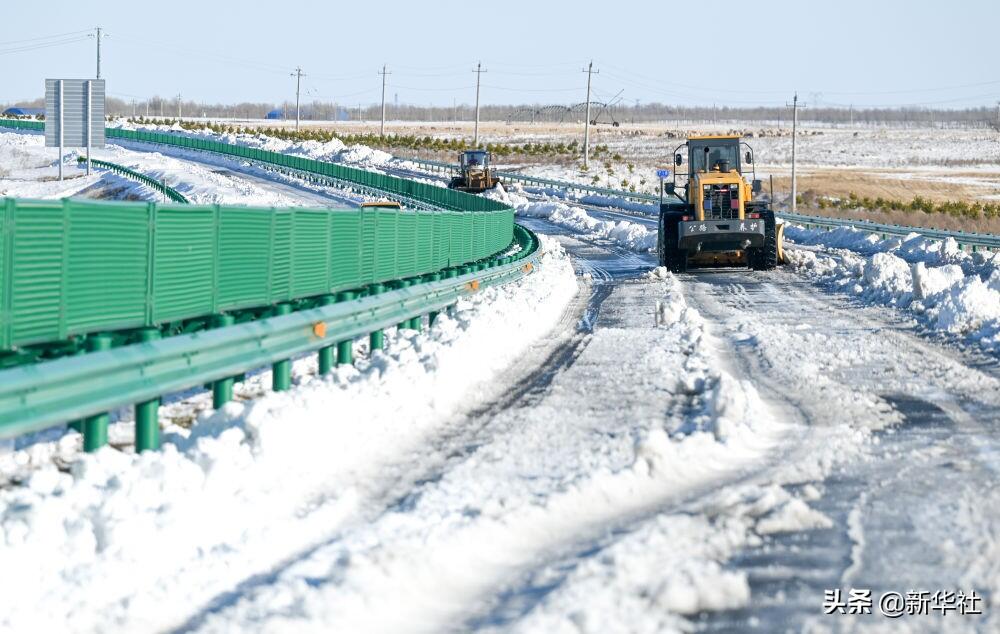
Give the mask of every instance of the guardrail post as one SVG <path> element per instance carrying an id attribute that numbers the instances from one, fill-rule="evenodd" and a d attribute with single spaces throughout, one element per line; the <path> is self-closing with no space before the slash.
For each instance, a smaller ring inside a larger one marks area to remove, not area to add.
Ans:
<path id="1" fill-rule="evenodd" d="M 318 354 L 318 373 L 320 376 L 328 374 L 332 371 L 334 356 L 334 346 L 327 346 L 319 349 Z M 329 294 L 321 297 L 319 301 L 319 306 L 329 306 L 335 302 L 334 296 Z"/>
<path id="2" fill-rule="evenodd" d="M 107 444 L 108 438 L 109 415 L 105 412 L 84 418 L 82 427 L 83 435 L 83 449 L 87 452 L 94 452 Z M 111 336 L 106 334 L 91 335 L 86 341 L 87 352 L 97 352 L 111 349 L 112 340 Z"/>
<path id="3" fill-rule="evenodd" d="M 213 408 L 218 409 L 232 399 L 234 378 L 232 377 L 227 377 L 213 381 Z M 222 314 L 213 316 L 212 323 L 213 328 L 220 328 L 230 326 L 235 323 L 235 319 L 232 315 Z"/>
<path id="4" fill-rule="evenodd" d="M 353 340 L 348 339 L 337 343 L 337 365 L 353 364 Z M 336 300 L 338 303 L 352 300 L 356 298 L 356 293 L 352 291 L 343 291 L 336 294 Z"/>
<path id="5" fill-rule="evenodd" d="M 428 315 L 428 327 L 432 327 L 434 324 L 439 314 L 439 311 L 431 311 Z M 433 282 L 439 281 L 443 278 L 440 272 L 436 272 L 428 275 L 427 278 L 428 281 Z"/>
<path id="6" fill-rule="evenodd" d="M 284 391 L 290 389 L 291 379 L 291 362 L 288 358 L 276 362 L 272 364 L 272 389 L 275 391 Z M 292 311 L 292 306 L 288 303 L 280 303 L 274 306 L 274 316 L 289 315 Z"/>
<path id="7" fill-rule="evenodd" d="M 369 339 L 370 347 L 370 351 L 379 350 L 384 348 L 384 331 L 380 329 L 370 333 Z M 384 292 L 385 288 L 383 284 L 377 283 L 368 286 L 368 295 L 376 295 Z"/>
<path id="8" fill-rule="evenodd" d="M 406 288 L 411 285 L 411 281 L 407 280 L 399 280 L 395 282 L 396 289 L 401 289 Z M 397 324 L 397 329 L 401 330 L 410 328 L 410 320 L 408 319 Z"/>
<path id="9" fill-rule="evenodd" d="M 135 450 L 137 454 L 147 450 L 157 450 L 160 445 L 160 429 L 158 419 L 158 409 L 160 405 L 160 398 L 155 398 L 135 405 Z M 149 328 L 139 331 L 140 342 L 149 342 L 159 340 L 161 336 L 160 330 L 153 328 Z"/>

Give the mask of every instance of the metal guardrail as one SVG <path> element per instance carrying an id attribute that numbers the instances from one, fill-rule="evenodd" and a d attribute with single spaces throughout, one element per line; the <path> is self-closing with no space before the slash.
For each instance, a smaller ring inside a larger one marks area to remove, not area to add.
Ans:
<path id="1" fill-rule="evenodd" d="M 812 226 L 835 228 L 840 227 L 849 227 L 869 232 L 882 234 L 883 238 L 888 235 L 899 236 L 905 236 L 915 233 L 927 238 L 938 240 L 953 239 L 962 247 L 969 245 L 974 251 L 980 248 L 985 248 L 993 250 L 1000 249 L 1000 236 L 989 234 L 984 234 L 956 231 L 949 231 L 930 228 L 900 225 L 883 224 L 865 220 L 832 218 L 823 216 L 816 216 L 786 212 L 777 212 L 777 216 L 791 222 Z"/>
<path id="2" fill-rule="evenodd" d="M 179 192 L 169 186 L 165 183 L 121 165 L 103 160 L 91 159 L 92 164 L 100 168 L 106 169 L 130 179 L 141 183 L 151 188 L 167 197 L 170 201 L 188 204 L 190 201 Z M 82 163 L 87 161 L 85 157 L 79 157 L 78 162 Z"/>
<path id="3" fill-rule="evenodd" d="M 21 367 L 0 373 L 0 438 L 8 438 L 54 426 L 69 420 L 93 417 L 125 404 L 155 401 L 160 395 L 211 382 L 230 381 L 234 375 L 270 363 L 279 363 L 301 353 L 320 350 L 322 367 L 322 350 L 335 345 L 342 349 L 347 341 L 346 360 L 338 349 L 338 361 L 350 362 L 350 341 L 398 323 L 414 328 L 413 316 L 429 314 L 432 323 L 435 313 L 484 288 L 514 281 L 532 272 L 541 255 L 534 237 L 519 259 L 488 269 L 357 299 L 239 325 L 158 340 Z"/>
<path id="4" fill-rule="evenodd" d="M 968 245 L 974 251 L 980 248 L 995 250 L 1000 249 L 1000 235 L 943 230 L 914 226 L 885 224 L 866 220 L 837 218 L 780 212 L 775 213 L 780 218 L 793 222 L 824 227 L 851 227 L 859 230 L 886 235 L 904 236 L 916 233 L 926 238 L 938 240 L 954 239 L 961 247 Z M 651 203 L 659 203 L 659 196 L 591 186 L 582 184 L 528 176 L 510 172 L 498 172 L 498 176 L 506 179 L 546 186 L 569 191 L 577 191 L 617 198 L 622 198 Z M 458 165 L 423 159 L 400 159 L 437 170 L 457 171 Z"/>

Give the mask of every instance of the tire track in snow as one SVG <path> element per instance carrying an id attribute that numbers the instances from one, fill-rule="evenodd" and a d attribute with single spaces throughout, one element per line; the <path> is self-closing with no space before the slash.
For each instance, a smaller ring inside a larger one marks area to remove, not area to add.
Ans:
<path id="1" fill-rule="evenodd" d="M 782 390 L 813 429 L 831 429 L 843 424 L 873 431 L 863 451 L 815 472 L 790 480 L 800 491 L 807 482 L 815 497 L 810 505 L 833 521 L 829 528 L 775 535 L 735 557 L 731 565 L 748 572 L 754 601 L 744 610 L 707 615 L 700 621 L 704 631 L 732 631 L 753 624 L 764 631 L 799 630 L 824 623 L 821 606 L 825 589 L 872 588 L 874 597 L 889 590 L 905 592 L 913 588 L 970 589 L 968 584 L 984 582 L 965 572 L 974 564 L 948 548 L 958 534 L 996 534 L 1000 518 L 987 516 L 972 526 L 957 519 L 957 500 L 975 500 L 988 508 L 999 509 L 995 421 L 1000 417 L 997 374 L 985 370 L 979 358 L 925 340 L 910 321 L 889 310 L 859 306 L 842 297 L 829 294 L 793 274 L 781 271 L 765 274 L 716 274 L 685 277 L 692 301 L 715 320 L 717 333 L 732 339 L 738 357 L 763 389 Z M 939 631 L 949 624 L 932 618 L 913 624 L 916 631 Z M 835 631 L 857 627 L 861 623 L 849 619 L 836 623 Z M 981 452 L 984 442 L 995 446 Z M 899 425 L 882 429 L 895 419 Z M 960 626 L 981 627 L 968 621 Z"/>

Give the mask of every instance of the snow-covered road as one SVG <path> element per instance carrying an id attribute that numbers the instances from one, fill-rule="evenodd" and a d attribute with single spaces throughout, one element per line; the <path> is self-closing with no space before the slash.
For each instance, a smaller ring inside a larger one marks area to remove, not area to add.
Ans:
<path id="1" fill-rule="evenodd" d="M 331 379 L 317 380 L 312 359 L 297 361 L 292 392 L 263 395 L 270 374 L 253 375 L 240 389 L 250 399 L 201 417 L 191 431 L 172 429 L 167 452 L 136 457 L 109 450 L 79 459 L 68 474 L 34 466 L 20 487 L 0 489 L 0 562 L 19 573 L 0 578 L 0 593 L 14 601 L 0 628 L 88 630 L 437 632 L 474 630 L 526 632 L 803 631 L 998 631 L 1000 620 L 990 611 L 1000 598 L 1000 371 L 985 348 L 959 348 L 906 313 L 842 291 L 829 259 L 863 270 L 872 260 L 819 247 L 801 249 L 795 265 L 771 272 L 707 271 L 675 276 L 655 267 L 648 229 L 611 211 L 581 210 L 548 200 L 519 207 L 523 222 L 546 237 L 546 264 L 515 287 L 491 290 L 427 333 L 390 333 L 386 354 L 369 359 L 361 342 L 357 368 L 341 368 Z M 979 592 L 985 616 L 939 615 L 888 620 L 877 614 L 824 616 L 825 590 L 872 589 L 872 593 L 946 590 Z M 288 197 L 323 195 L 252 173 L 253 185 Z M 237 164 L 210 171 L 234 182 L 245 177 Z M 41 442 L 16 453 L 16 460 L 47 451 Z M 985 263 L 955 260 L 987 274 Z M 912 244 L 909 257 L 931 257 Z"/>

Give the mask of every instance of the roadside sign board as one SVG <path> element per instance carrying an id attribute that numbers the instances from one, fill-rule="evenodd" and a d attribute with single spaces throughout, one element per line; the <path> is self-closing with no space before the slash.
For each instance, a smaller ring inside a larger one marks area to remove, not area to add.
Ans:
<path id="1" fill-rule="evenodd" d="M 105 80 L 97 79 L 46 79 L 45 146 L 50 147 L 105 147 Z"/>
<path id="2" fill-rule="evenodd" d="M 660 169 L 658 170 L 657 171 L 657 175 L 659 179 L 664 179 L 669 178 L 671 173 L 670 170 L 666 169 Z"/>

